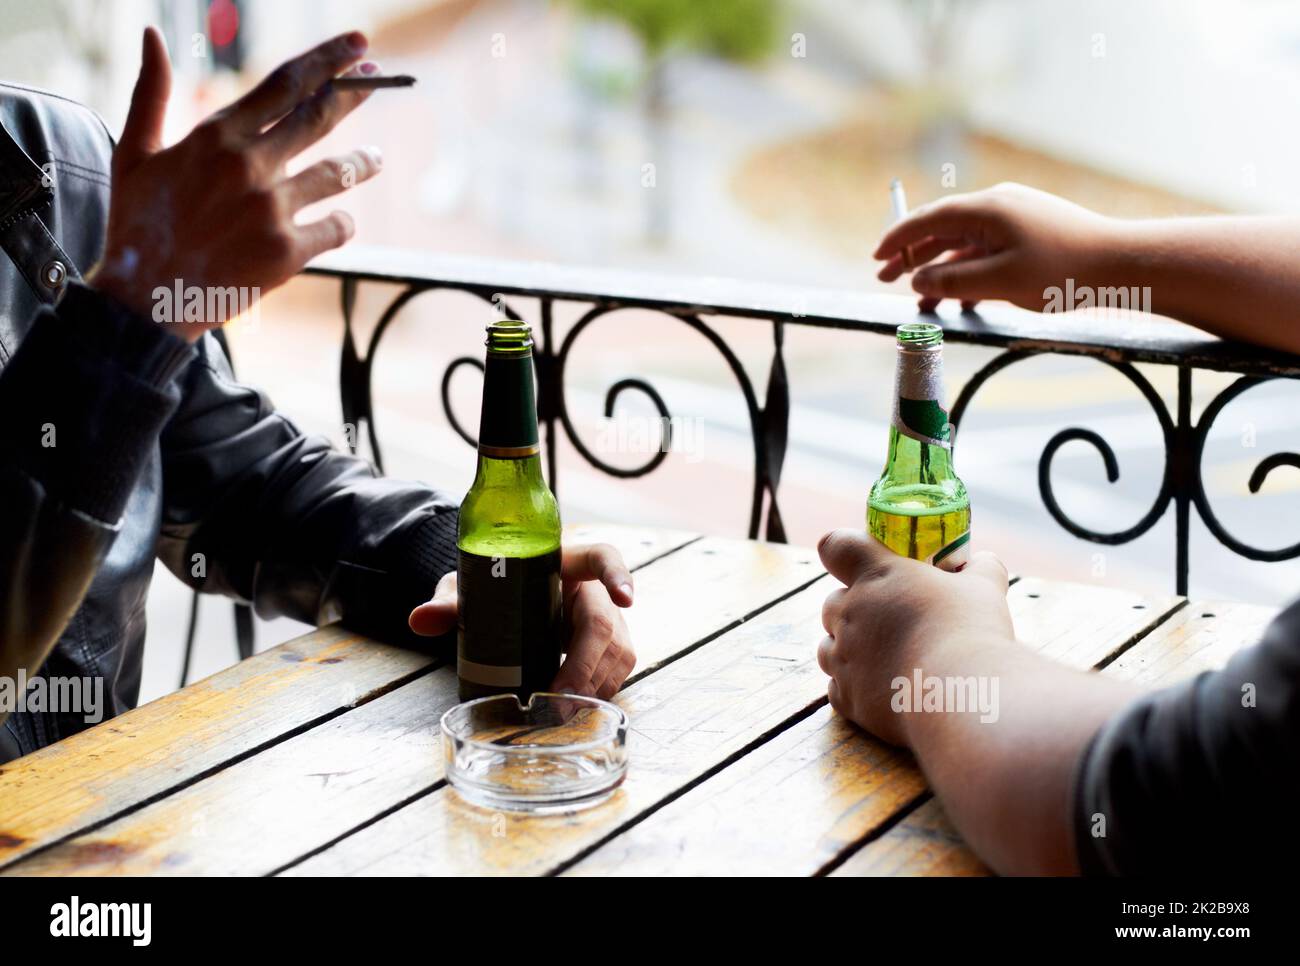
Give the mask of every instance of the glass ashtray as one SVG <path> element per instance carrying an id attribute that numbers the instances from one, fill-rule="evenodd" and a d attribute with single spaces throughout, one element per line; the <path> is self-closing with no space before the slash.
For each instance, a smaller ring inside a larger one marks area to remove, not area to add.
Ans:
<path id="1" fill-rule="evenodd" d="M 568 811 L 595 805 L 607 798 L 623 782 L 628 764 L 628 717 L 618 706 L 593 697 L 537 691 L 525 707 L 512 693 L 480 698 L 451 707 L 441 718 L 446 776 L 451 786 L 468 802 L 488 809 L 539 812 Z"/>

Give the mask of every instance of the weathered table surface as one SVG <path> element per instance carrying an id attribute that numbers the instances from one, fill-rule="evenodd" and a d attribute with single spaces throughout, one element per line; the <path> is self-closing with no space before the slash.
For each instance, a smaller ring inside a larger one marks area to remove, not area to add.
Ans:
<path id="1" fill-rule="evenodd" d="M 573 815 L 540 817 L 485 812 L 463 803 L 444 783 L 437 719 L 456 699 L 454 666 L 327 626 L 0 769 L 0 874 L 780 874 L 803 875 L 985 874 L 986 870 L 952 830 L 909 755 L 863 734 L 831 711 L 815 656 L 822 600 L 833 585 L 811 549 L 637 528 L 576 527 L 570 540 L 605 540 L 619 547 L 636 570 L 636 605 L 627 615 L 639 654 L 637 670 L 617 699 L 632 719 L 631 762 L 626 782 L 609 802 Z M 1012 583 L 1008 599 L 1023 643 L 1072 665 L 1160 684 L 1221 664 L 1239 647 L 1254 641 L 1274 609 L 1024 578 Z"/>

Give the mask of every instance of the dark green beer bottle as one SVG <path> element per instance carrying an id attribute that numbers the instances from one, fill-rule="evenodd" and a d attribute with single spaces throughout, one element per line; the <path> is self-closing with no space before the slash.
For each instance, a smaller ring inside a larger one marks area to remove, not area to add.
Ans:
<path id="1" fill-rule="evenodd" d="M 511 692 L 526 702 L 533 691 L 548 690 L 558 670 L 562 651 L 562 605 L 560 567 L 561 527 L 557 504 L 542 475 L 535 397 L 531 333 L 527 323 L 505 320 L 487 326 L 486 355 L 476 477 L 460 508 L 458 532 L 458 671 L 460 700 Z"/>

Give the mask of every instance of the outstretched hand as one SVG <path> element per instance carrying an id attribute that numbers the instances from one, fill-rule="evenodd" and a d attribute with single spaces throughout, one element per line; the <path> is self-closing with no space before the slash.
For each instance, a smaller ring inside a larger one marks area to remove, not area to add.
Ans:
<path id="1" fill-rule="evenodd" d="M 128 116 L 113 158 L 109 221 L 104 257 L 88 277 L 91 284 L 143 316 L 161 322 L 180 337 L 192 342 L 298 272 L 312 257 L 344 244 L 355 231 L 350 217 L 340 211 L 300 226 L 294 216 L 303 208 L 377 175 L 383 161 L 377 148 L 364 148 L 317 163 L 290 177 L 285 174 L 285 163 L 319 140 L 370 95 L 367 91 L 336 91 L 328 82 L 343 71 L 363 75 L 379 70 L 373 63 L 358 64 L 369 42 L 357 31 L 337 37 L 281 65 L 246 95 L 204 121 L 174 146 L 162 147 L 163 124 L 171 88 L 171 69 L 162 35 L 152 26 L 144 32 L 141 68 Z M 204 293 L 204 318 L 186 321 L 176 305 L 161 313 L 153 292 L 159 287 L 171 292 L 176 285 Z"/>

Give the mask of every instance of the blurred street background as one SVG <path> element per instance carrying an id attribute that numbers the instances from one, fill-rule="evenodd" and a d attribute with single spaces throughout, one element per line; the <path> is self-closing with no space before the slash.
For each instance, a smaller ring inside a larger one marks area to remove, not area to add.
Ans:
<path id="1" fill-rule="evenodd" d="M 0 0 L 0 76 L 88 102 L 118 132 L 130 98 L 144 23 L 165 28 L 176 74 L 168 131 L 176 139 L 281 61 L 331 34 L 360 27 L 386 73 L 414 73 L 417 88 L 377 94 L 300 163 L 372 143 L 384 150 L 383 176 L 328 204 L 353 213 L 361 244 L 846 289 L 910 291 L 877 282 L 870 254 L 888 219 L 888 181 L 902 177 L 912 204 L 1013 179 L 1111 214 L 1129 217 L 1300 210 L 1300 134 L 1294 121 L 1300 88 L 1300 6 L 1285 0 L 1088 0 L 347 0 Z M 1055 492 L 1071 517 L 1093 529 L 1123 530 L 1144 515 L 1158 490 L 1164 459 L 1156 418 L 1130 383 L 1097 361 L 1041 357 L 999 373 L 980 391 L 964 425 L 956 467 L 972 492 L 975 545 L 998 551 L 1013 572 L 1173 593 L 1173 509 L 1139 541 L 1113 549 L 1075 540 L 1050 518 L 1037 491 L 1037 461 L 1048 438 L 1068 425 L 1094 429 L 1115 448 L 1122 476 L 1110 485 L 1097 452 L 1074 442 L 1055 461 Z M 584 335 L 568 366 L 570 410 L 588 446 L 609 435 L 601 413 L 605 389 L 625 376 L 652 382 L 674 415 L 696 422 L 695 444 L 640 480 L 621 481 L 592 470 L 566 441 L 561 452 L 559 496 L 566 521 L 626 521 L 744 537 L 753 459 L 744 402 L 722 358 L 686 325 L 659 314 L 628 310 L 603 319 Z M 894 357 L 891 339 L 789 326 L 786 346 L 794 409 L 780 502 L 791 541 L 811 545 L 826 528 L 863 524 L 866 493 L 884 461 Z M 405 309 L 380 348 L 374 379 L 379 430 L 390 474 L 422 478 L 459 495 L 473 478 L 474 454 L 449 428 L 438 397 L 443 369 L 455 356 L 479 354 L 489 307 L 464 295 L 428 294 Z M 240 378 L 264 389 L 299 426 L 344 442 L 336 379 L 341 324 L 336 283 L 301 277 L 265 299 L 257 325 L 237 321 L 229 331 Z M 1207 492 L 1222 522 L 1242 540 L 1270 549 L 1300 540 L 1300 473 L 1282 467 L 1252 496 L 1245 482 L 1261 458 L 1300 444 L 1300 387 L 1274 382 L 1247 393 L 1220 416 L 1204 457 Z M 1278 604 L 1300 591 L 1300 562 L 1254 564 L 1223 549 L 1192 514 L 1191 593 Z M 190 594 L 160 567 L 152 597 L 143 700 L 176 687 Z M 229 603 L 205 598 L 193 678 L 235 660 Z M 771 325 L 743 320 L 716 321 L 762 391 L 770 359 Z M 950 399 L 992 352 L 951 344 L 945 349 Z M 364 333 L 397 291 L 365 285 L 355 314 Z M 455 380 L 457 412 L 474 427 L 479 386 L 472 372 Z M 302 624 L 259 620 L 259 649 L 303 631 Z M 1197 372 L 1195 415 L 1232 378 Z M 1143 367 L 1172 409 L 1175 373 Z M 650 417 L 654 410 L 632 392 L 620 403 L 624 417 Z M 644 463 L 645 449 L 599 454 L 622 466 Z M 510 304 L 529 319 L 536 305 L 523 298 Z M 557 313 L 561 334 L 581 309 Z"/>

